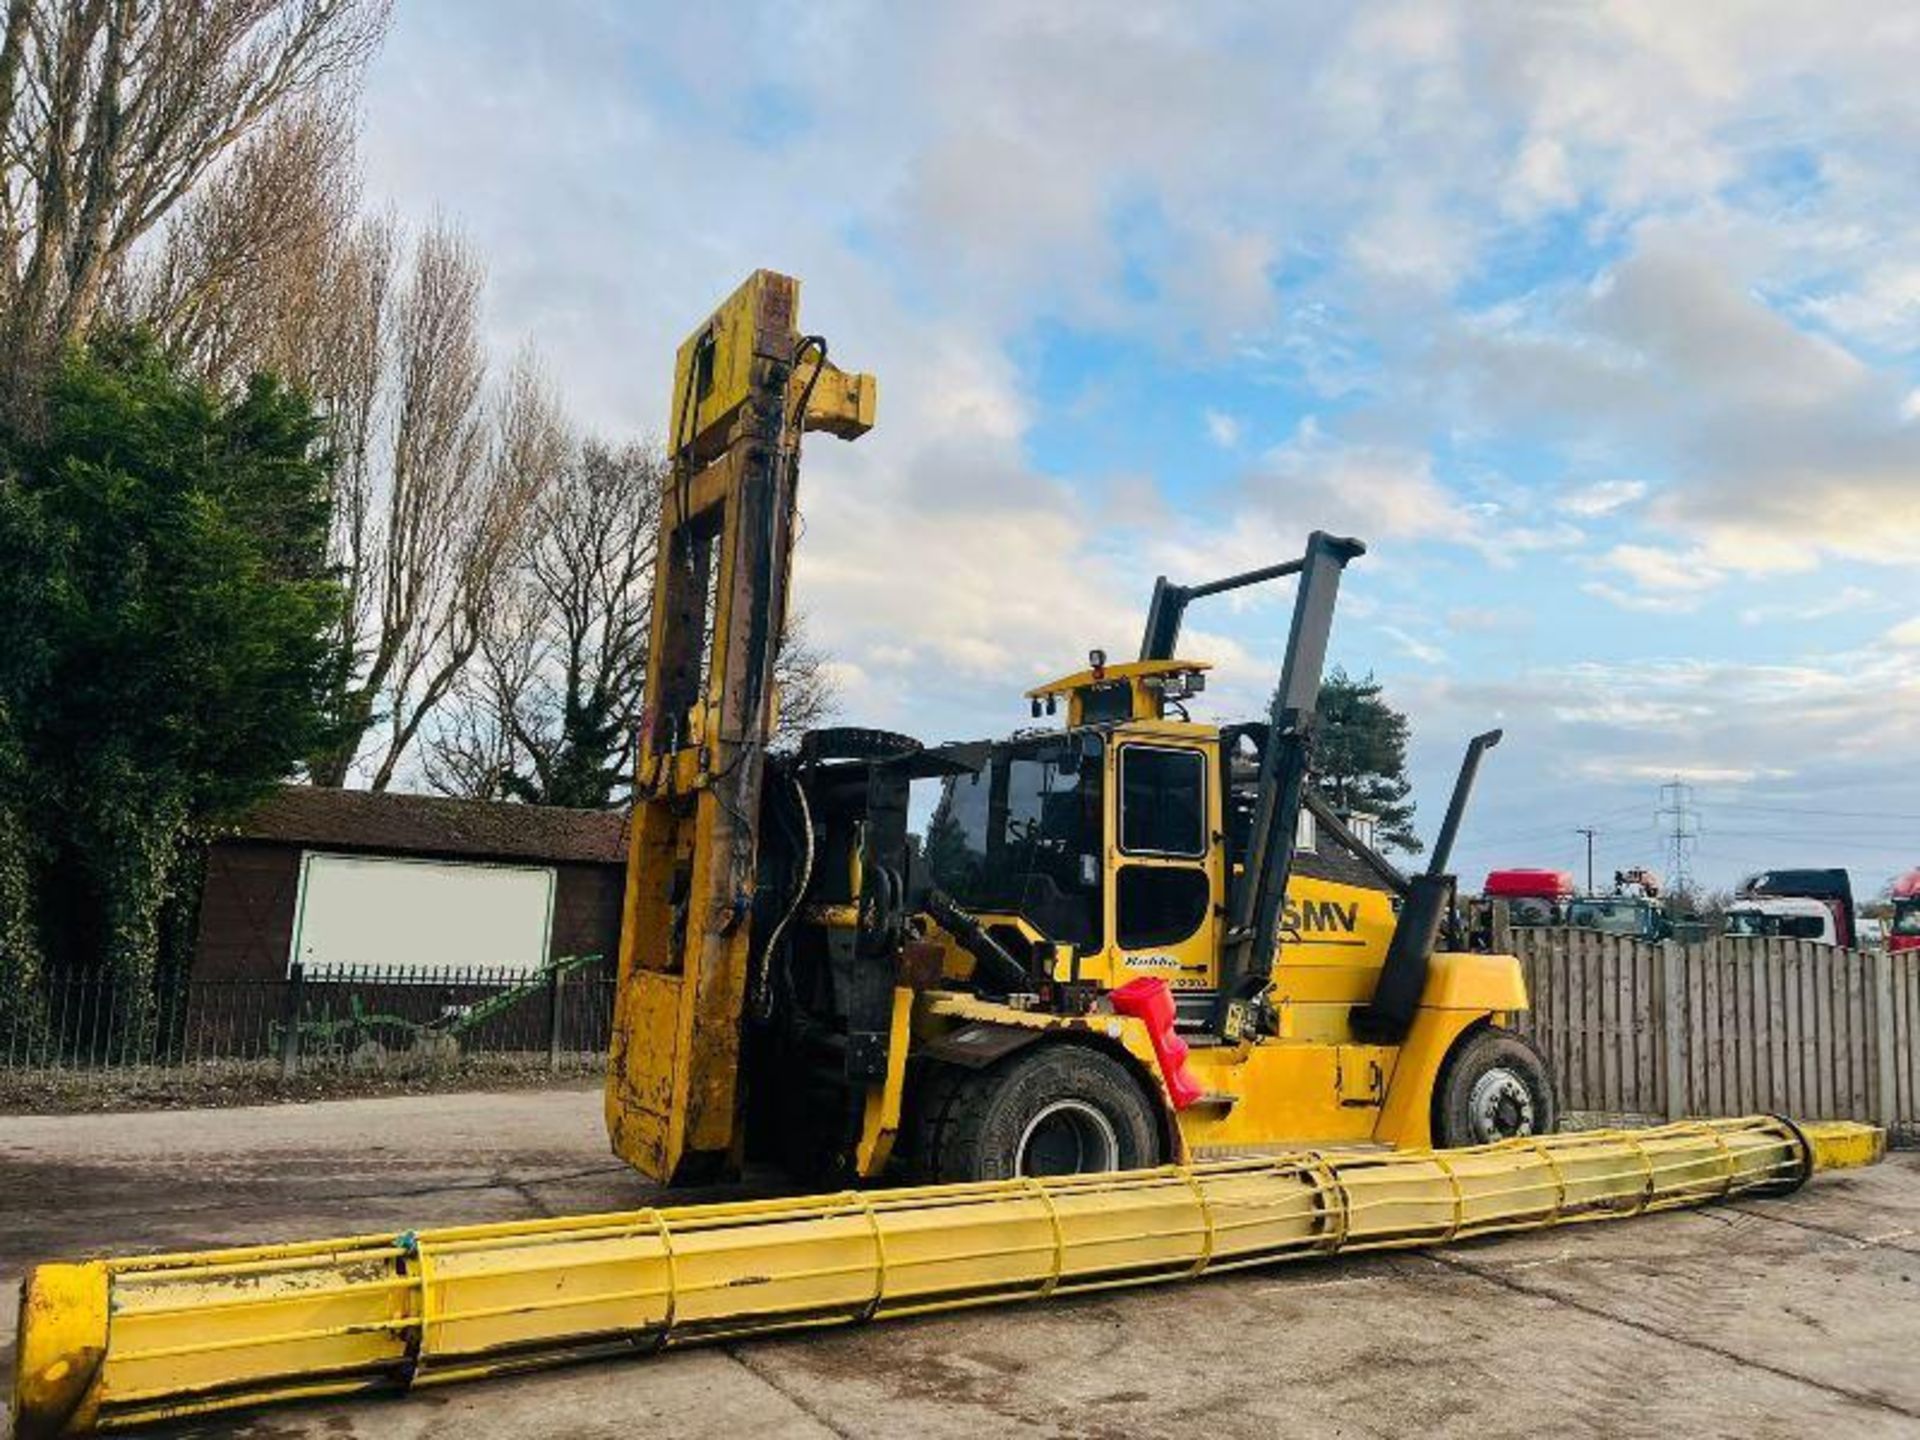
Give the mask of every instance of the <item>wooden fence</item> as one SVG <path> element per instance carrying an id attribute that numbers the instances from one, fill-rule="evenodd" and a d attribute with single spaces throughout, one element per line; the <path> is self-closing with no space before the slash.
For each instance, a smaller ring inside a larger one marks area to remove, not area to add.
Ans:
<path id="1" fill-rule="evenodd" d="M 1543 1050 L 1557 1079 L 1563 1110 L 1671 1117 L 1769 1112 L 1806 1119 L 1851 1118 L 1887 1125 L 1904 1142 L 1920 1141 L 1920 952 L 1852 951 L 1797 940 L 1721 937 L 1692 945 L 1641 942 L 1584 930 L 1517 929 L 1509 936 L 1525 970 L 1534 1010 L 1521 1024 Z"/>

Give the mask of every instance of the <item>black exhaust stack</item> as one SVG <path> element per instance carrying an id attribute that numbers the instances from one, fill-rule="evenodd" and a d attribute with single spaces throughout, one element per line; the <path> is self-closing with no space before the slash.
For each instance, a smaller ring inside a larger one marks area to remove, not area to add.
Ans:
<path id="1" fill-rule="evenodd" d="M 1449 911 L 1455 882 L 1447 867 L 1483 754 L 1501 741 L 1502 731 L 1495 729 L 1474 737 L 1469 745 L 1426 871 L 1411 877 L 1371 1002 L 1355 1008 L 1350 1018 L 1357 1037 L 1367 1043 L 1393 1044 L 1404 1039 L 1418 1007 L 1442 924 Z"/>

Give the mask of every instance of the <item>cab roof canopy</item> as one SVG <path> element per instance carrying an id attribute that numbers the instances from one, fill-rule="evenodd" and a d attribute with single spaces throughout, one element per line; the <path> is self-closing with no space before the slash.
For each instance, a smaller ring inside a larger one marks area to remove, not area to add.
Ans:
<path id="1" fill-rule="evenodd" d="M 1489 897 L 1514 897 L 1568 899 L 1574 895 L 1573 876 L 1567 871 L 1533 868 L 1509 868 L 1489 872 L 1482 893 Z"/>

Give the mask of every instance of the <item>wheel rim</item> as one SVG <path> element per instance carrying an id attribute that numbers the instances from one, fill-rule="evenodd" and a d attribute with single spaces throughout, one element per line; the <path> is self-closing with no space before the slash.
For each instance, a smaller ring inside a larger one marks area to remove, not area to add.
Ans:
<path id="1" fill-rule="evenodd" d="M 1026 1126 L 1019 1143 L 1017 1173 L 1023 1176 L 1046 1176 L 1104 1172 L 1119 1169 L 1119 1138 L 1110 1120 L 1095 1106 L 1081 1100 L 1063 1099 L 1043 1107 Z"/>
<path id="2" fill-rule="evenodd" d="M 1483 1143 L 1516 1136 L 1531 1135 L 1535 1129 L 1535 1108 L 1533 1095 L 1524 1078 L 1515 1071 L 1504 1068 L 1494 1068 L 1482 1075 L 1474 1084 L 1468 1100 L 1469 1120 L 1474 1139 Z"/>

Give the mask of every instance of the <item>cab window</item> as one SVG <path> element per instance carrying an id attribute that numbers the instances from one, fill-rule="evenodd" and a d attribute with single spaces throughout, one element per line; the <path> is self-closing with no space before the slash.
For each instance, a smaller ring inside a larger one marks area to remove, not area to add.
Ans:
<path id="1" fill-rule="evenodd" d="M 1050 938 L 1085 946 L 1098 946 L 1102 932 L 1103 750 L 1097 733 L 1085 732 L 1069 739 L 1057 736 L 997 746 L 980 772 L 947 778 L 929 823 L 922 849 L 929 877 L 968 909 L 1020 913 Z"/>
<path id="2" fill-rule="evenodd" d="M 1128 744 L 1120 750 L 1120 847 L 1125 854 L 1197 857 L 1205 855 L 1205 762 L 1201 752 Z"/>
<path id="3" fill-rule="evenodd" d="M 1117 944 L 1126 951 L 1181 943 L 1197 932 L 1209 916 L 1211 897 L 1210 879 L 1204 869 L 1181 866 L 1123 866 L 1118 879 L 1116 911 Z"/>

